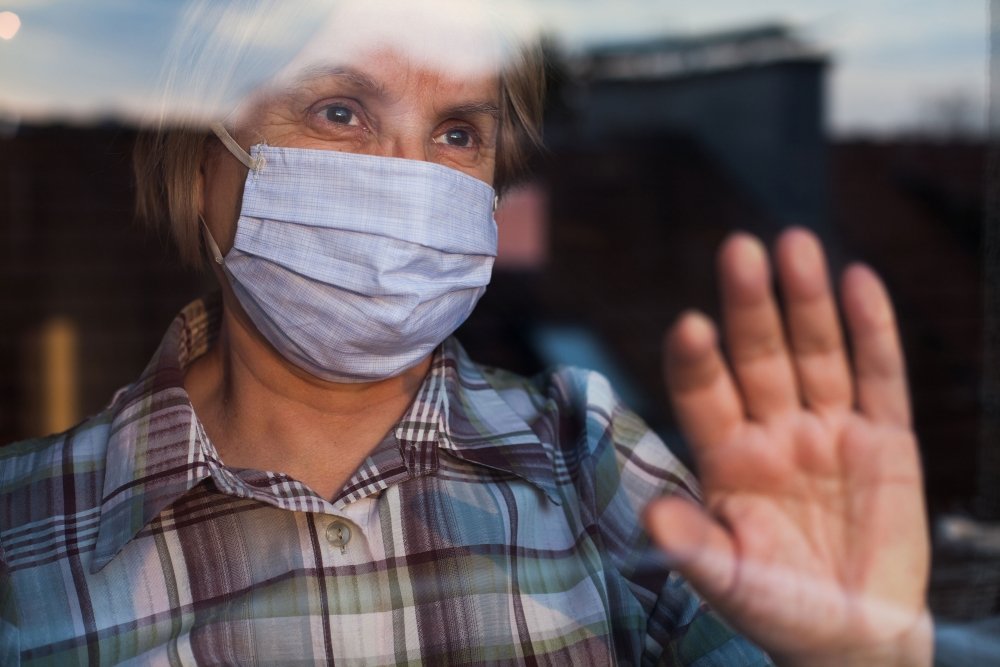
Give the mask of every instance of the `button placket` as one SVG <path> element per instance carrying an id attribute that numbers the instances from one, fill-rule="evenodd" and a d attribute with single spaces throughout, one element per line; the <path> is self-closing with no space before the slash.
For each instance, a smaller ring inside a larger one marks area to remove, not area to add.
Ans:
<path id="1" fill-rule="evenodd" d="M 335 547 L 340 547 L 342 554 L 346 554 L 346 548 L 350 541 L 352 536 L 352 532 L 350 526 L 344 521 L 337 519 L 328 524 L 325 532 L 325 536 L 329 544 Z"/>

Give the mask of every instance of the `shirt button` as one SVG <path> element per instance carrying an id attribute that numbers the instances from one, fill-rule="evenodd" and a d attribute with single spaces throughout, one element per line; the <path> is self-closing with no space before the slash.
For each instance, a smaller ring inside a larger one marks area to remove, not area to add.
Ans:
<path id="1" fill-rule="evenodd" d="M 346 547 L 351 538 L 351 529 L 345 522 L 337 520 L 331 523 L 326 527 L 325 535 L 328 542 L 335 547 L 340 547 L 342 553 L 346 553 Z"/>

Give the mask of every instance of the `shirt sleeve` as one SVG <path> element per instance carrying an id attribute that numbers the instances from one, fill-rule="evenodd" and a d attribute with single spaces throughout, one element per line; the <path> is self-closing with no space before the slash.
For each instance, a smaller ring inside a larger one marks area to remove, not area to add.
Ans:
<path id="1" fill-rule="evenodd" d="M 764 652 L 730 628 L 720 616 L 710 609 L 680 575 L 671 571 L 665 557 L 652 543 L 642 524 L 642 512 L 651 499 L 674 494 L 700 500 L 697 480 L 646 424 L 634 413 L 621 404 L 605 378 L 597 373 L 575 369 L 558 371 L 555 384 L 562 395 L 557 400 L 583 420 L 575 437 L 577 447 L 584 449 L 578 473 L 578 492 L 607 566 L 617 579 L 608 583 L 609 603 L 616 618 L 639 615 L 645 627 L 634 627 L 638 622 L 615 627 L 615 647 L 624 662 L 647 665 L 773 665 Z"/>
<path id="2" fill-rule="evenodd" d="M 0 545 L 0 665 L 15 667 L 20 665 L 20 635 L 18 627 L 18 618 L 15 597 L 9 569 L 5 559 L 2 545 Z"/>

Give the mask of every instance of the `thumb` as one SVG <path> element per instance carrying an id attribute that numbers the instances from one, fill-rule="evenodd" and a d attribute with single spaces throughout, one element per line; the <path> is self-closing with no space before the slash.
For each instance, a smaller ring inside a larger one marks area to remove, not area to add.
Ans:
<path id="1" fill-rule="evenodd" d="M 653 501 L 646 509 L 645 520 L 647 530 L 659 547 L 665 551 L 674 568 L 713 606 L 724 599 L 735 583 L 737 562 L 735 545 L 728 532 L 700 506 L 689 500 L 674 496 Z"/>

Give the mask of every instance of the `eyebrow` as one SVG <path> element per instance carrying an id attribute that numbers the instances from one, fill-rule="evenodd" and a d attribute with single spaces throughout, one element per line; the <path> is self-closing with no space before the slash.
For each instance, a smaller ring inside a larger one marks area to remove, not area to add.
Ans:
<path id="1" fill-rule="evenodd" d="M 444 115 L 455 116 L 480 115 L 485 115 L 489 116 L 495 120 L 499 120 L 500 112 L 498 105 L 492 102 L 483 101 L 464 103 L 449 107 L 445 110 Z"/>
<path id="2" fill-rule="evenodd" d="M 315 65 L 304 69 L 302 73 L 296 78 L 297 82 L 302 83 L 328 77 L 335 77 L 343 79 L 356 86 L 382 97 L 386 96 L 386 91 L 383 85 L 361 71 L 349 67 L 337 66 L 327 66 Z"/>
<path id="3" fill-rule="evenodd" d="M 296 79 L 299 84 L 328 77 L 337 77 L 381 97 L 387 97 L 387 92 L 383 84 L 357 69 L 343 66 L 332 66 L 316 65 L 305 68 Z M 455 116 L 486 115 L 496 121 L 500 119 L 500 108 L 494 101 L 474 101 L 446 107 L 444 115 Z"/>

